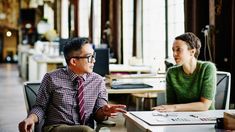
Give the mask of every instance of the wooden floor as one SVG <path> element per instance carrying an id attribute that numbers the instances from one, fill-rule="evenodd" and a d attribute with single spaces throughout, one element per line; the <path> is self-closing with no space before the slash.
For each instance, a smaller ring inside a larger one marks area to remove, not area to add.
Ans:
<path id="1" fill-rule="evenodd" d="M 26 111 L 26 109 L 23 94 L 23 82 L 24 82 L 19 76 L 19 74 L 17 64 L 0 64 L 0 132 L 17 132 L 18 130 L 18 123 L 22 120 L 27 116 Z M 124 127 L 124 123 L 125 121 L 122 115 L 118 115 L 118 117 L 114 119 L 110 119 L 117 123 L 116 127 L 104 128 L 100 130 L 107 131 L 108 128 L 111 132 L 126 132 L 126 128 Z"/>

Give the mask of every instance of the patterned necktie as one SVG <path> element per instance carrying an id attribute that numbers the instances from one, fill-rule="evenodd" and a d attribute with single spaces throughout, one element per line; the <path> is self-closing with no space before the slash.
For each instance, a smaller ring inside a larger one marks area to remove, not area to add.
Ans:
<path id="1" fill-rule="evenodd" d="M 79 112 L 81 123 L 81 124 L 85 124 L 85 110 L 84 105 L 85 107 L 84 98 L 84 88 L 83 84 L 84 82 L 82 78 L 80 76 L 78 79 L 78 90 L 77 101 L 79 108 Z"/>

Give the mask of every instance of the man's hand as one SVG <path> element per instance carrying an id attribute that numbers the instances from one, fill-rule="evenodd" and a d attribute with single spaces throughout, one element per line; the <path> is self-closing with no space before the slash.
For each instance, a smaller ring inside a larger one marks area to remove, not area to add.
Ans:
<path id="1" fill-rule="evenodd" d="M 125 113 L 128 111 L 124 110 L 126 107 L 126 105 L 122 105 L 118 104 L 119 105 L 111 104 L 107 104 L 102 107 L 102 108 L 104 115 L 108 116 L 109 117 L 118 115 L 117 114 L 117 112 Z"/>
<path id="2" fill-rule="evenodd" d="M 33 120 L 32 120 L 28 118 L 26 118 L 26 119 L 21 122 L 20 121 L 18 128 L 19 126 L 19 131 L 22 132 L 32 132 L 34 127 L 34 123 Z"/>
<path id="3" fill-rule="evenodd" d="M 35 124 L 35 122 L 39 121 L 38 120 L 37 116 L 34 114 L 30 115 L 30 116 L 19 123 L 18 128 L 20 132 L 32 132 Z"/>

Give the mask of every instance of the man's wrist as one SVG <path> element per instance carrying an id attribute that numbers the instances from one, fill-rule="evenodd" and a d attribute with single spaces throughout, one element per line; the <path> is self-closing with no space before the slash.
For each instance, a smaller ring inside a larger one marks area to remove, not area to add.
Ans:
<path id="1" fill-rule="evenodd" d="M 39 119 L 38 118 L 36 114 L 31 114 L 27 117 L 29 118 L 35 123 L 37 123 Z"/>
<path id="2" fill-rule="evenodd" d="M 103 107 L 101 109 L 102 114 L 104 118 L 104 120 L 108 120 L 108 115 L 105 114 L 105 111 Z"/>

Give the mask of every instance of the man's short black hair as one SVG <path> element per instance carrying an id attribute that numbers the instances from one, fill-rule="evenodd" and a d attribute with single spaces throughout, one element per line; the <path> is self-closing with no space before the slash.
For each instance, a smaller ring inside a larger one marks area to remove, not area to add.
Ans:
<path id="1" fill-rule="evenodd" d="M 82 46 L 85 44 L 90 43 L 88 38 L 82 37 L 78 37 L 70 39 L 69 39 L 66 43 L 63 50 L 64 56 L 66 60 L 66 63 L 69 64 L 69 62 L 74 52 L 76 52 L 80 50 L 81 50 Z"/>

